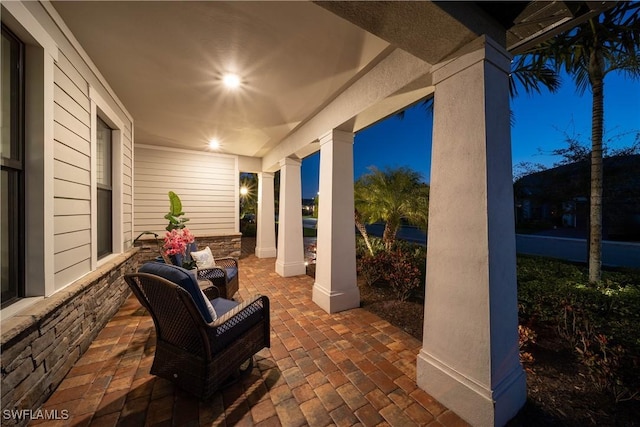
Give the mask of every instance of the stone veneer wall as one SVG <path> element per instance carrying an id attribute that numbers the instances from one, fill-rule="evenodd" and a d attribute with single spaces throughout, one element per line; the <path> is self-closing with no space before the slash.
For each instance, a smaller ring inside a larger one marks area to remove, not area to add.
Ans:
<path id="1" fill-rule="evenodd" d="M 196 237 L 196 242 L 199 249 L 203 249 L 205 246 L 209 246 L 213 254 L 214 258 L 229 257 L 239 258 L 241 255 L 241 241 L 242 233 L 233 233 L 224 235 Z M 158 247 L 155 240 L 142 239 L 134 243 L 141 248 L 139 256 L 141 262 L 151 260 L 160 255 Z M 163 236 L 159 236 L 159 241 L 161 246 Z"/>
<path id="2" fill-rule="evenodd" d="M 137 270 L 139 248 L 134 248 L 103 265 L 70 285 L 10 318 L 2 321 L 1 354 L 2 410 L 36 410 L 46 401 L 104 326 L 117 311 L 131 293 L 122 275 Z M 2 425 L 24 425 L 26 421 L 2 419 Z"/>

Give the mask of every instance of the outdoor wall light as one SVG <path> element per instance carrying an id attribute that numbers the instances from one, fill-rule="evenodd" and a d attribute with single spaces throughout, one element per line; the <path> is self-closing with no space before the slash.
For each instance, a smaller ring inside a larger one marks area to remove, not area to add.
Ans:
<path id="1" fill-rule="evenodd" d="M 240 188 L 240 195 L 242 196 L 246 196 L 248 193 L 248 188 L 243 186 L 243 187 Z"/>

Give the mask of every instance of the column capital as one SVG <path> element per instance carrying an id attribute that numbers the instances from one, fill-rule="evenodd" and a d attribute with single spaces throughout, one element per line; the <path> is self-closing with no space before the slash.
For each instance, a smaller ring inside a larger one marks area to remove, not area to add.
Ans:
<path id="1" fill-rule="evenodd" d="M 490 38 L 485 35 L 482 35 L 453 54 L 448 59 L 433 66 L 432 70 L 433 84 L 436 85 L 456 74 L 468 68 L 477 63 L 484 61 L 489 62 L 506 73 L 510 73 L 510 66 L 512 57 L 506 49 Z"/>
<path id="2" fill-rule="evenodd" d="M 336 129 L 333 129 L 319 137 L 319 142 L 320 146 L 330 141 L 338 142 L 342 142 L 346 143 L 353 144 L 354 140 L 354 136 L 353 132 L 349 132 Z"/>
<path id="3" fill-rule="evenodd" d="M 290 157 L 286 157 L 288 158 L 281 159 L 278 164 L 282 167 L 286 165 L 287 166 L 301 166 L 301 160 L 298 158 Z"/>
<path id="4" fill-rule="evenodd" d="M 259 172 L 259 176 L 264 179 L 273 179 L 275 175 L 273 172 Z"/>

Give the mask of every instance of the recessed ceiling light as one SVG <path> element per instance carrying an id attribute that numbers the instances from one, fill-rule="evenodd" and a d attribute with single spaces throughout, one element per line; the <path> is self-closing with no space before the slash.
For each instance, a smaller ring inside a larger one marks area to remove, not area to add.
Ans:
<path id="1" fill-rule="evenodd" d="M 223 84 L 229 88 L 237 88 L 240 86 L 241 82 L 240 78 L 238 75 L 234 74 L 227 74 L 223 76 Z"/>
<path id="2" fill-rule="evenodd" d="M 220 144 L 218 140 L 219 139 L 213 138 L 209 140 L 209 144 L 208 144 L 211 149 L 218 149 L 220 146 Z"/>

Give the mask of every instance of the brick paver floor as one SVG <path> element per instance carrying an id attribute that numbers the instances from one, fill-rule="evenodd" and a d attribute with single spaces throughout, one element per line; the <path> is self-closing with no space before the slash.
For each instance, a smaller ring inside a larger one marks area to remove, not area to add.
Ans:
<path id="1" fill-rule="evenodd" d="M 467 424 L 416 386 L 416 356 L 421 346 L 420 342 L 377 316 L 362 309 L 356 309 L 332 315 L 326 313 L 311 301 L 313 278 L 306 276 L 283 278 L 274 273 L 275 259 L 258 259 L 248 251 L 240 261 L 240 294 L 242 298 L 258 293 L 269 296 L 271 303 L 271 348 L 258 352 L 253 371 L 241 381 L 217 393 L 208 401 L 201 401 L 176 388 L 172 384 L 149 373 L 154 354 L 155 334 L 152 321 L 134 297 L 130 297 L 97 337 L 42 408 L 48 410 L 68 411 L 69 419 L 62 421 L 33 422 L 32 424 L 70 426 L 322 426 L 462 426 Z"/>

